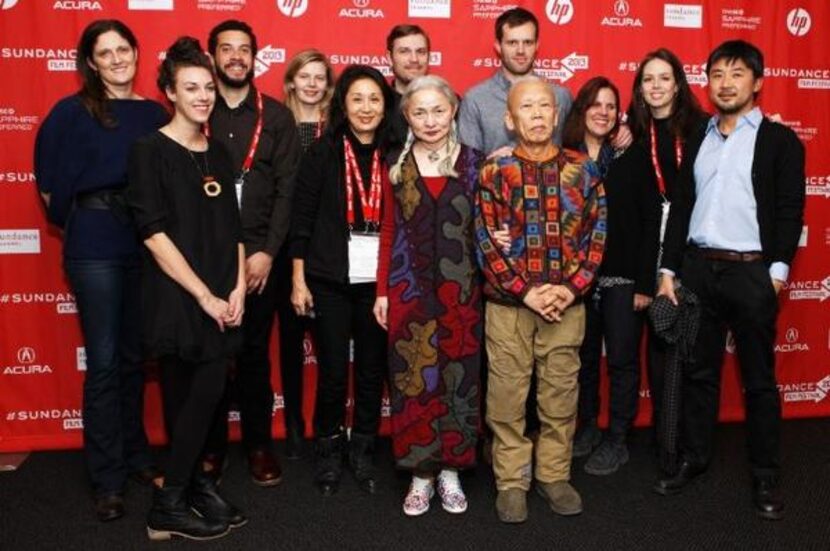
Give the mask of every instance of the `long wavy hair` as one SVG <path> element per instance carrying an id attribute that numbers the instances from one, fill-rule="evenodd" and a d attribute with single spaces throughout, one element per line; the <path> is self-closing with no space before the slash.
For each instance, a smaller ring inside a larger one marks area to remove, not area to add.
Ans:
<path id="1" fill-rule="evenodd" d="M 678 92 L 673 101 L 672 111 L 669 122 L 669 129 L 672 135 L 684 140 L 693 132 L 695 123 L 706 116 L 699 102 L 690 89 L 682 64 L 675 54 L 666 48 L 660 48 L 647 54 L 640 63 L 633 83 L 631 101 L 627 115 L 627 121 L 635 141 L 648 141 L 648 131 L 652 118 L 650 107 L 646 104 L 642 91 L 642 84 L 644 68 L 652 60 L 659 59 L 667 63 L 671 66 L 674 78 L 678 88 Z"/>
<path id="2" fill-rule="evenodd" d="M 376 83 L 382 92 L 384 100 L 384 115 L 376 131 L 376 141 L 384 154 L 397 145 L 394 141 L 393 133 L 389 129 L 391 117 L 394 111 L 394 94 L 389 84 L 380 72 L 371 66 L 363 65 L 349 65 L 341 74 L 336 83 L 329 111 L 328 124 L 325 132 L 328 137 L 336 141 L 348 131 L 349 123 L 346 113 L 346 98 L 348 91 L 353 83 L 362 79 L 369 79 Z"/>
<path id="3" fill-rule="evenodd" d="M 90 114 L 104 127 L 111 128 L 117 126 L 117 121 L 109 107 L 106 88 L 97 71 L 89 65 L 93 58 L 95 46 L 100 35 L 110 31 L 114 31 L 125 40 L 134 50 L 138 51 L 138 43 L 134 34 L 123 22 L 113 19 L 104 19 L 93 21 L 83 30 L 77 48 L 77 57 L 76 68 L 81 81 L 81 88 L 78 93 L 83 104 Z"/>
<path id="4" fill-rule="evenodd" d="M 585 140 L 586 125 L 585 116 L 588 109 L 593 105 L 602 89 L 608 89 L 612 91 L 617 105 L 618 115 L 620 111 L 620 97 L 618 89 L 607 77 L 599 76 L 590 79 L 580 88 L 563 128 L 563 146 L 578 150 Z M 616 119 L 614 125 L 605 140 L 613 139 L 619 127 L 619 119 Z"/>
<path id="5" fill-rule="evenodd" d="M 317 49 L 307 49 L 297 53 L 289 62 L 283 80 L 283 88 L 285 96 L 285 104 L 292 112 L 297 122 L 299 122 L 300 114 L 300 102 L 297 96 L 293 81 L 299 71 L 308 64 L 314 62 L 322 63 L 325 67 L 326 77 L 326 88 L 320 103 L 320 111 L 325 123 L 325 121 L 334 92 L 335 81 L 332 67 L 325 55 Z"/>

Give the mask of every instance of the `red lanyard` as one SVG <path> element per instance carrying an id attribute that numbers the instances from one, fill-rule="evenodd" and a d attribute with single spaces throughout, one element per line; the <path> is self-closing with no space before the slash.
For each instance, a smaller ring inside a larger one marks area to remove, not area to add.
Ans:
<path id="1" fill-rule="evenodd" d="M 662 196 L 666 197 L 666 188 L 665 181 L 659 162 L 657 152 L 657 140 L 654 120 L 652 119 L 650 123 L 651 154 L 652 162 L 657 180 L 658 188 Z M 683 154 L 682 149 L 682 144 L 679 138 L 675 138 L 675 153 L 677 168 L 679 169 L 682 162 L 682 158 Z"/>
<path id="2" fill-rule="evenodd" d="M 353 198 L 353 188 L 357 187 L 361 203 L 364 222 L 371 228 L 371 224 L 378 225 L 380 220 L 381 179 L 380 156 L 377 148 L 373 153 L 371 169 L 371 180 L 368 201 L 362 177 L 352 146 L 348 139 L 344 136 L 345 177 L 347 222 L 351 230 L 354 225 L 355 221 Z"/>
<path id="3" fill-rule="evenodd" d="M 316 140 L 322 135 L 323 125 L 323 117 L 322 112 L 315 127 L 314 139 Z"/>
<path id="4" fill-rule="evenodd" d="M 242 177 L 249 172 L 252 166 L 256 150 L 260 139 L 263 126 L 263 101 L 261 92 L 256 89 L 256 98 L 257 120 L 252 138 L 250 143 L 248 152 L 243 162 L 241 173 Z M 204 132 L 208 138 L 211 134 L 209 125 L 205 123 Z"/>

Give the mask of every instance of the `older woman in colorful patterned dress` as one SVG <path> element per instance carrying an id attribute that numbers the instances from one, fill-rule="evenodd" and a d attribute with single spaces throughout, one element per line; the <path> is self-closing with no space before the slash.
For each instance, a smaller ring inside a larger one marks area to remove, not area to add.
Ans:
<path id="1" fill-rule="evenodd" d="M 392 438 L 397 467 L 413 471 L 412 481 L 402 507 L 406 516 L 425 514 L 436 489 L 447 512 L 463 513 L 468 503 L 459 482 L 458 470 L 474 466 L 479 419 L 479 382 L 482 314 L 479 274 L 475 258 L 473 195 L 482 154 L 458 143 L 454 119 L 459 100 L 444 79 L 434 76 L 423 76 L 412 81 L 401 99 L 401 108 L 411 128 L 406 144 L 390 173 L 383 218 L 378 273 L 378 295 L 374 310 L 378 322 L 388 330 Z"/>

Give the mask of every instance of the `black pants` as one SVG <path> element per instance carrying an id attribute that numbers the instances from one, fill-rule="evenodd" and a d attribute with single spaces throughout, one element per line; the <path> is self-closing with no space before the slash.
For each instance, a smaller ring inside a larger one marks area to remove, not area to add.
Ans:
<path id="1" fill-rule="evenodd" d="M 653 430 L 655 435 L 660 423 L 660 417 L 662 413 L 662 403 L 664 388 L 666 359 L 669 345 L 655 334 L 650 324 L 646 323 L 647 335 L 647 370 L 648 382 L 652 411 L 651 421 Z"/>
<path id="2" fill-rule="evenodd" d="M 325 437 L 338 433 L 345 422 L 345 408 L 348 385 L 348 368 L 350 352 L 349 338 L 354 338 L 354 408 L 353 431 L 360 434 L 376 435 L 379 425 L 383 382 L 386 374 L 387 356 L 387 335 L 376 321 L 372 312 L 377 286 L 373 283 L 346 285 L 310 280 L 309 285 L 313 297 L 316 316 L 314 327 L 315 342 L 317 346 L 318 368 L 317 391 L 314 424 L 316 437 Z"/>
<path id="3" fill-rule="evenodd" d="M 211 423 L 224 392 L 227 373 L 228 360 L 223 358 L 197 363 L 185 361 L 175 356 L 166 356 L 159 360 L 161 374 L 160 378 L 165 422 L 170 443 L 168 464 L 165 473 L 165 486 L 185 486 L 189 484 L 196 463 L 204 448 Z"/>
<path id="4" fill-rule="evenodd" d="M 285 423 L 286 427 L 296 426 L 305 431 L 305 425 L 302 408 L 303 404 L 304 344 L 305 331 L 311 327 L 307 317 L 297 316 L 290 302 L 290 298 L 292 287 L 292 259 L 288 257 L 287 253 L 280 253 L 274 266 L 277 272 L 277 309 L 279 321 L 279 337 L 280 367 L 284 405 Z"/>
<path id="5" fill-rule="evenodd" d="M 735 341 L 744 391 L 750 465 L 755 476 L 776 476 L 780 468 L 779 451 L 781 408 L 775 375 L 774 348 L 778 302 L 767 267 L 761 262 L 735 262 L 710 260 L 703 257 L 697 249 L 691 248 L 686 253 L 683 263 L 683 284 L 695 293 L 701 301 L 701 316 L 694 365 L 688 366 L 683 378 L 683 428 L 682 451 L 685 459 L 699 465 L 707 465 L 711 458 L 713 434 L 718 414 L 722 362 L 727 328 L 731 329 Z"/>
<path id="6" fill-rule="evenodd" d="M 633 284 L 595 289 L 595 295 L 586 306 L 586 333 L 580 352 L 581 366 L 579 376 L 579 391 L 578 414 L 581 422 L 588 422 L 596 419 L 599 413 L 600 362 L 603 338 L 606 346 L 607 362 L 610 387 L 609 405 L 610 415 L 609 434 L 618 441 L 624 440 L 636 416 L 639 396 L 640 367 L 639 352 L 644 316 L 633 309 L 634 288 Z"/>
<path id="7" fill-rule="evenodd" d="M 249 450 L 267 447 L 272 444 L 272 414 L 274 401 L 271 383 L 271 368 L 269 351 L 274 320 L 277 294 L 277 272 L 272 269 L 262 294 L 252 293 L 246 296 L 242 328 L 243 334 L 243 345 L 236 357 L 236 367 L 233 378 L 229 380 L 226 391 L 212 424 L 206 451 L 224 456 L 228 440 L 228 412 L 231 402 L 239 406 L 243 445 Z"/>

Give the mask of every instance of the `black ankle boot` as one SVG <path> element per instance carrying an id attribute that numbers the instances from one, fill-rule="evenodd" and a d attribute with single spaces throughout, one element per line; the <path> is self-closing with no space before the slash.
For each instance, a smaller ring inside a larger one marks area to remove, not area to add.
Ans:
<path id="1" fill-rule="evenodd" d="M 187 503 L 185 488 L 181 486 L 166 486 L 154 490 L 152 507 L 148 515 L 147 526 L 148 537 L 152 540 L 169 540 L 173 535 L 196 540 L 207 540 L 221 537 L 227 534 L 230 530 L 228 523 L 213 519 L 200 517 L 193 512 Z"/>
<path id="2" fill-rule="evenodd" d="M 216 485 L 211 478 L 201 473 L 197 473 L 193 478 L 188 498 L 189 505 L 202 517 L 219 521 L 227 524 L 232 528 L 242 527 L 248 520 L 238 508 L 228 502 L 218 493 Z"/>
<path id="3" fill-rule="evenodd" d="M 302 420 L 292 420 L 286 419 L 286 441 L 285 454 L 287 459 L 299 459 L 303 456 L 305 440 L 304 439 L 304 424 Z"/>
<path id="4" fill-rule="evenodd" d="M 315 481 L 322 494 L 327 496 L 332 495 L 338 491 L 342 470 L 342 461 L 343 463 L 342 450 L 344 438 L 343 433 L 339 433 L 332 436 L 324 437 L 318 437 L 315 442 Z"/>
<path id="5" fill-rule="evenodd" d="M 350 438 L 348 459 L 349 465 L 353 472 L 359 486 L 365 491 L 371 494 L 376 493 L 375 469 L 373 463 L 373 459 L 374 443 L 375 439 L 374 435 L 366 435 L 352 432 Z"/>

